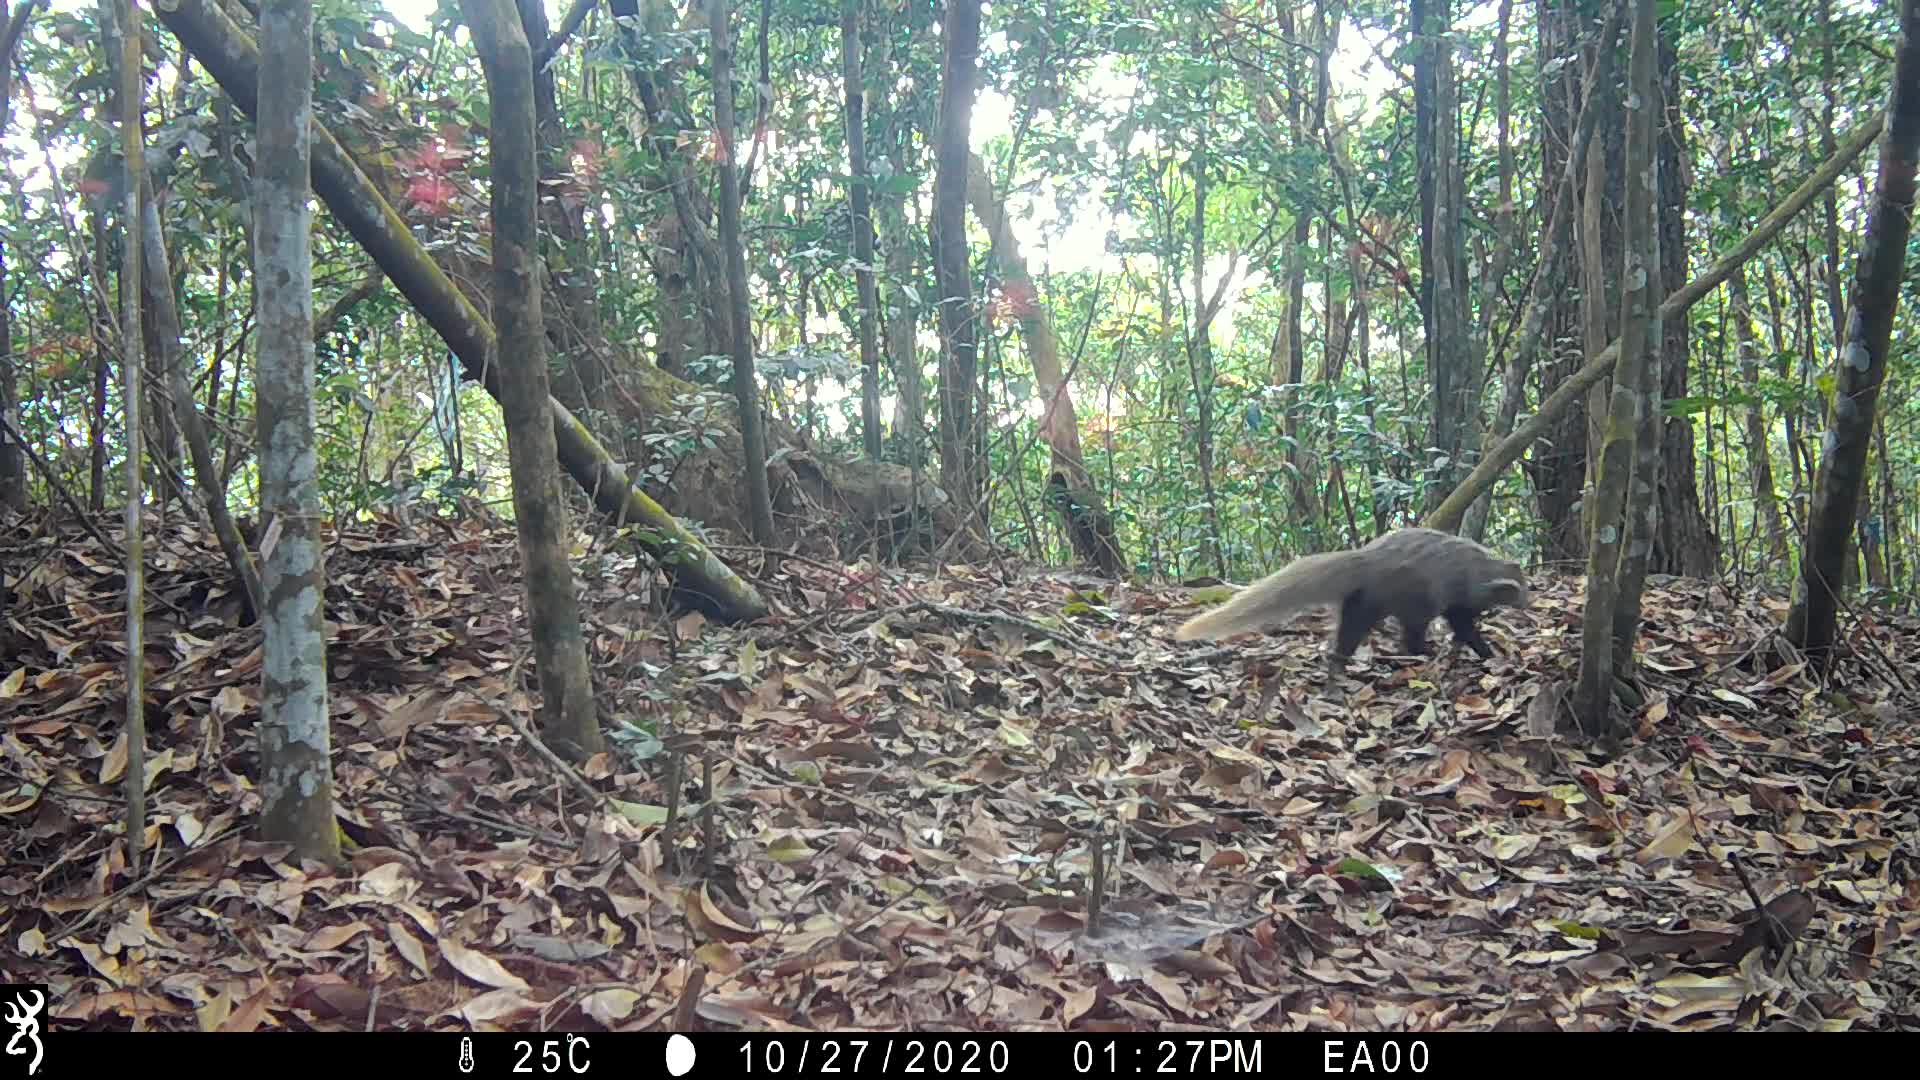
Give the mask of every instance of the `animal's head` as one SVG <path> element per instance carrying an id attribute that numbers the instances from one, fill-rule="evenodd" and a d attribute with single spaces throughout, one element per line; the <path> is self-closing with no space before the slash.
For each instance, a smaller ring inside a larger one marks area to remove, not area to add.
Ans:
<path id="1" fill-rule="evenodd" d="M 1499 571 L 1484 582 L 1478 590 L 1484 606 L 1525 607 L 1530 601 L 1530 592 L 1525 571 L 1518 563 L 1502 561 L 1497 564 Z"/>

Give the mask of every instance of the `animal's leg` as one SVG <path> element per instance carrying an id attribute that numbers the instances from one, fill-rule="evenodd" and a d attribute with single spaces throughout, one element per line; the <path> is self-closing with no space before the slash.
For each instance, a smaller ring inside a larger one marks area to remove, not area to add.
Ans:
<path id="1" fill-rule="evenodd" d="M 1457 640 L 1473 649 L 1484 660 L 1491 659 L 1493 652 L 1492 647 L 1478 628 L 1475 612 L 1468 608 L 1458 607 L 1449 609 L 1445 613 L 1445 617 Z"/>
<path id="2" fill-rule="evenodd" d="M 1370 633 L 1381 617 L 1381 610 L 1369 601 L 1362 590 L 1348 595 L 1342 604 L 1336 636 L 1334 655 L 1343 660 L 1349 658 Z"/>

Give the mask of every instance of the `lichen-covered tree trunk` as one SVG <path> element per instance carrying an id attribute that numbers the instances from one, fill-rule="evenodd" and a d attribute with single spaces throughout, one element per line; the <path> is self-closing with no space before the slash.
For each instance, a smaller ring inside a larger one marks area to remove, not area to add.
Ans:
<path id="1" fill-rule="evenodd" d="M 489 144 L 494 316 L 516 522 L 524 570 L 524 588 L 542 700 L 542 728 L 561 753 L 580 762 L 604 750 L 568 556 L 566 514 L 557 471 L 541 305 L 541 269 L 537 224 L 538 179 L 531 49 L 511 0 L 462 0 L 461 6 L 484 71 L 489 101 Z"/>
<path id="2" fill-rule="evenodd" d="M 464 370 L 499 401 L 503 393 L 497 364 L 492 364 L 495 331 L 410 234 L 405 223 L 329 133 L 315 123 L 312 144 L 313 189 L 461 361 Z M 690 531 L 629 480 L 627 472 L 565 407 L 550 399 L 559 462 L 602 511 L 621 522 L 637 525 L 636 540 L 671 576 L 675 600 L 727 620 L 752 620 L 767 613 L 766 603 L 752 587 L 729 570 Z M 158 8 L 158 15 L 242 110 L 256 115 L 259 57 L 252 41 L 210 0 L 179 0 L 175 6 Z M 662 405 L 687 386 L 654 369 L 649 377 L 668 384 L 656 395 Z"/>
<path id="3" fill-rule="evenodd" d="M 967 153 L 979 58 L 981 0 L 949 0 L 946 12 L 941 94 L 935 149 L 935 183 L 931 232 L 937 291 L 939 335 L 942 343 L 940 393 L 941 484 L 968 517 L 979 513 L 984 489 L 984 462 L 981 450 L 983 417 L 976 416 L 977 378 L 976 332 L 965 227 Z"/>
<path id="4" fill-rule="evenodd" d="M 1591 527 L 1580 670 L 1574 701 L 1575 712 L 1585 733 L 1596 738 L 1612 732 L 1613 683 L 1617 674 L 1616 631 L 1625 605 L 1638 603 L 1638 596 L 1626 596 L 1633 546 L 1651 544 L 1651 535 L 1637 534 L 1653 514 L 1653 491 L 1643 486 L 1635 450 L 1651 420 L 1648 370 L 1660 346 L 1660 320 L 1655 301 L 1659 270 L 1655 208 L 1658 159 L 1653 146 L 1656 82 L 1655 0 L 1633 0 L 1626 139 L 1625 264 L 1621 279 L 1621 331 L 1603 443 L 1592 488 Z M 1654 440 L 1649 453 L 1657 459 L 1658 443 Z"/>
<path id="5" fill-rule="evenodd" d="M 1667 296 L 1658 311 L 1662 320 L 1684 317 L 1691 305 L 1709 293 L 1769 242 L 1849 166 L 1881 130 L 1885 115 L 1876 113 L 1843 139 L 1838 151 L 1735 245 L 1727 250 L 1705 272 Z M 1423 522 L 1429 527 L 1449 530 L 1457 526 L 1471 501 L 1483 493 L 1501 471 L 1508 467 L 1593 385 L 1611 373 L 1620 353 L 1617 342 L 1562 381 L 1527 420 L 1479 461 L 1470 475 Z"/>
<path id="6" fill-rule="evenodd" d="M 1077 556 L 1110 577 L 1118 577 L 1124 564 L 1110 514 L 1085 465 L 1076 412 L 1067 376 L 1061 367 L 1057 337 L 1046 307 L 1042 304 L 1002 200 L 996 199 L 984 162 L 976 154 L 968 154 L 968 200 L 988 234 L 1003 289 L 1022 332 L 1042 398 L 1041 433 L 1051 447 L 1052 469 L 1048 490 Z"/>
<path id="7" fill-rule="evenodd" d="M 260 725 L 262 836 L 291 844 L 300 857 L 334 863 L 340 859 L 339 832 L 334 822 L 324 618 L 324 557 L 320 534 L 314 390 L 315 356 L 312 335 L 310 164 L 312 129 L 312 0 L 264 0 L 260 13 L 263 62 L 277 77 L 261 80 L 257 115 L 254 207 L 256 311 L 258 315 L 257 418 L 263 523 L 263 681 Z"/>
<path id="8" fill-rule="evenodd" d="M 1644 583 L 1658 556 L 1686 553 L 1706 526 L 1698 506 L 1689 418 L 1666 418 L 1662 403 L 1669 362 L 1685 365 L 1685 319 L 1661 320 L 1655 300 L 1662 295 L 1664 283 L 1685 273 L 1678 207 L 1673 201 L 1681 179 L 1669 176 L 1671 132 L 1665 129 L 1669 119 L 1677 121 L 1677 103 L 1664 96 L 1668 88 L 1662 72 L 1657 20 L 1652 26 L 1655 73 L 1640 95 L 1639 109 L 1651 113 L 1648 175 L 1628 174 L 1627 185 L 1644 184 L 1651 188 L 1646 238 L 1626 237 L 1627 244 L 1641 243 L 1645 283 L 1633 279 L 1633 264 L 1628 262 L 1628 286 L 1642 290 L 1637 307 L 1650 313 L 1643 329 L 1647 347 L 1640 371 L 1638 427 L 1634 444 L 1634 461 L 1624 513 L 1626 544 L 1622 550 L 1614 611 L 1612 671 L 1618 693 L 1631 703 L 1640 700 L 1630 678 L 1635 669 L 1633 652 L 1641 624 Z M 1668 454 L 1679 443 L 1687 453 L 1680 476 L 1664 477 Z M 1709 544 L 1705 553 L 1708 574 L 1717 549 Z M 1677 503 L 1675 517 L 1668 514 L 1669 499 Z M 1677 539 L 1680 551 L 1662 548 Z"/>
<path id="9" fill-rule="evenodd" d="M 1867 229 L 1854 276 L 1825 438 L 1809 516 L 1800 574 L 1785 633 L 1817 666 L 1828 667 L 1833 660 L 1843 567 L 1862 489 L 1894 317 L 1905 272 L 1905 258 L 1915 200 L 1916 155 L 1920 155 L 1920 0 L 1903 0 L 1885 140 L 1881 148 L 1877 184 L 1869 209 Z"/>

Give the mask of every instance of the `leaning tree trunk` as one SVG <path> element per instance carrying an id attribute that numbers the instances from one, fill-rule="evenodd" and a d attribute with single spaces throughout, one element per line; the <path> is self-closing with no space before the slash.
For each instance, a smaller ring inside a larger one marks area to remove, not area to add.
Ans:
<path id="1" fill-rule="evenodd" d="M 1857 262 L 1825 440 L 1828 451 L 1821 456 L 1798 583 L 1785 635 L 1823 669 L 1833 661 L 1842 570 L 1861 492 L 1894 318 L 1896 313 L 1915 199 L 1916 154 L 1920 154 L 1920 0 L 1903 0 L 1891 99 L 1887 111 L 1887 135 L 1881 149 L 1877 187 L 1869 211 L 1866 236 Z"/>
<path id="2" fill-rule="evenodd" d="M 182 355 L 182 330 L 173 292 L 174 279 L 157 206 L 151 197 L 151 183 L 143 178 L 143 228 L 141 237 L 146 257 L 142 280 L 157 347 L 165 354 L 159 367 L 169 377 L 169 390 L 177 425 L 185 439 L 208 521 L 233 573 L 244 602 L 246 622 L 257 620 L 265 602 L 261 579 L 238 526 L 228 508 L 225 478 L 213 455 L 209 433 L 200 416 Z"/>
<path id="3" fill-rule="evenodd" d="M 497 365 L 489 363 L 496 345 L 494 329 L 413 239 L 403 221 L 325 128 L 315 123 L 312 144 L 313 189 L 453 351 L 470 377 L 480 382 L 497 402 L 503 393 Z M 750 620 L 765 615 L 768 607 L 756 591 L 718 560 L 694 535 L 629 480 L 626 472 L 563 406 L 550 400 L 560 463 L 602 511 L 621 521 L 640 525 L 635 537 L 672 579 L 677 600 L 723 619 Z M 253 41 L 210 0 L 179 0 L 178 6 L 156 8 L 159 16 L 245 113 L 256 117 L 259 58 Z"/>
<path id="4" fill-rule="evenodd" d="M 968 155 L 967 195 L 975 214 L 986 228 L 1003 287 L 1024 336 L 1043 404 L 1040 429 L 1052 449 L 1052 472 L 1047 486 L 1077 556 L 1110 577 L 1118 578 L 1124 564 L 1110 515 L 1085 465 L 1069 380 L 1061 368 L 1057 336 L 1046 308 L 1042 305 L 1003 203 L 995 198 L 984 162 L 975 154 Z"/>
<path id="5" fill-rule="evenodd" d="M 1684 317 L 1692 305 L 1710 292 L 1770 241 L 1850 165 L 1882 129 L 1884 114 L 1875 114 L 1841 142 L 1839 150 L 1741 240 L 1698 277 L 1668 295 L 1658 310 L 1662 320 Z M 1458 525 L 1469 504 L 1480 494 L 1594 384 L 1611 374 L 1619 354 L 1617 342 L 1568 377 L 1541 403 L 1535 413 L 1481 459 L 1469 476 L 1423 521 L 1428 527 L 1450 530 Z"/>

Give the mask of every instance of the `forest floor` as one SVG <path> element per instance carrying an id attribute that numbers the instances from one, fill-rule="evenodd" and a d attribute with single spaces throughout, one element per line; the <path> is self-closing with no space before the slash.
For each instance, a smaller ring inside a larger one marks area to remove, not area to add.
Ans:
<path id="1" fill-rule="evenodd" d="M 256 835 L 260 632 L 242 626 L 213 541 L 192 528 L 152 527 L 148 540 L 148 832 L 143 872 L 130 874 L 122 818 L 125 619 L 120 553 L 76 525 L 0 529 L 0 569 L 13 594 L 0 630 L 0 943 L 7 981 L 50 983 L 54 1028 L 658 1030 L 687 1021 L 706 1029 L 1348 1030 L 1721 1028 L 1908 1029 L 1920 1024 L 1920 733 L 1920 622 L 1875 614 L 1849 627 L 1858 651 L 1829 690 L 1796 666 L 1767 671 L 1754 648 L 1784 617 L 1784 602 L 1694 581 L 1650 589 L 1643 649 L 1653 695 L 1622 757 L 1602 761 L 1576 737 L 1550 738 L 1555 700 L 1577 664 L 1580 579 L 1538 576 L 1533 606 L 1492 616 L 1493 661 L 1444 643 L 1425 663 L 1391 657 L 1384 631 L 1331 683 L 1323 659 L 1325 613 L 1223 648 L 1174 645 L 1169 632 L 1195 608 L 1180 589 L 1119 586 L 1011 563 L 928 574 L 831 566 L 795 557 L 747 558 L 776 614 L 745 628 L 650 614 L 653 572 L 617 549 L 577 555 L 609 755 L 564 771 L 530 739 L 533 698 L 513 532 L 468 521 L 382 521 L 330 535 L 328 609 L 337 795 L 351 866 L 303 868 Z M 1096 844 L 1107 852 L 1099 933 L 1089 933 L 1087 901 Z"/>

